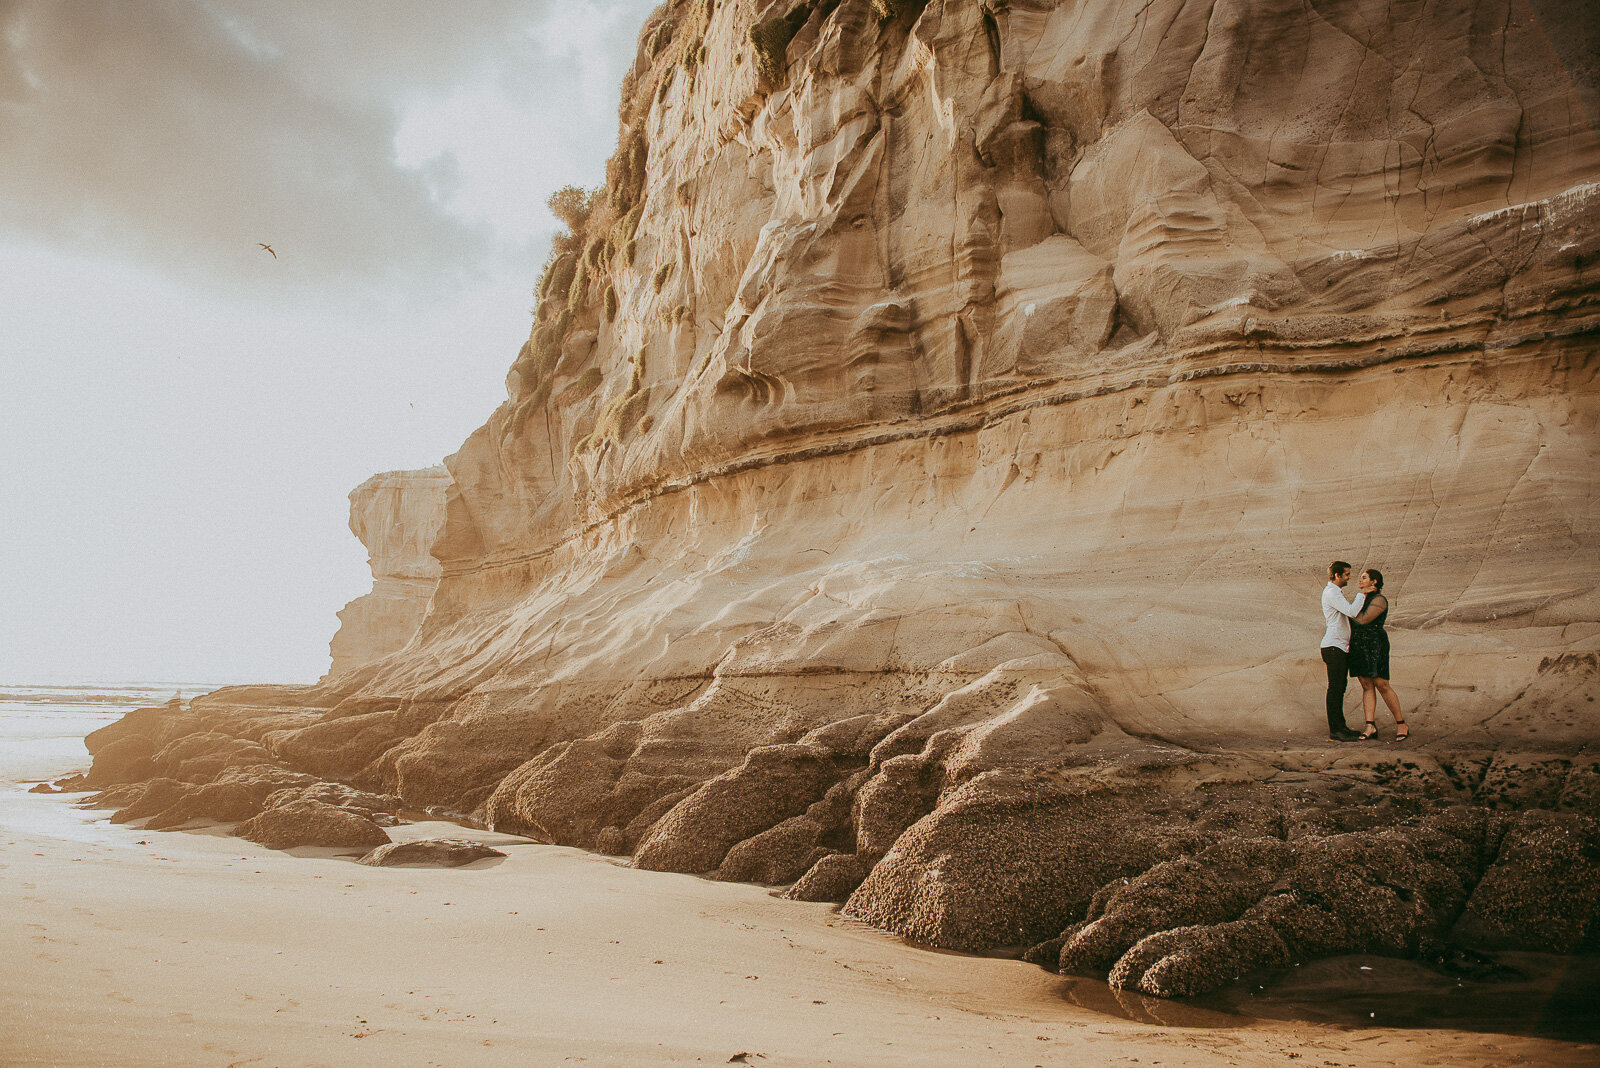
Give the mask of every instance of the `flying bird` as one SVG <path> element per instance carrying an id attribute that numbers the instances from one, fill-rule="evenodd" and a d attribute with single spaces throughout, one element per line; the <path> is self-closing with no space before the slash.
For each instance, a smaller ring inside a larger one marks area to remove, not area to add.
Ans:
<path id="1" fill-rule="evenodd" d="M 263 243 L 258 243 L 259 247 L 260 247 L 272 254 L 273 258 L 276 259 L 276 254 L 270 245 Z"/>

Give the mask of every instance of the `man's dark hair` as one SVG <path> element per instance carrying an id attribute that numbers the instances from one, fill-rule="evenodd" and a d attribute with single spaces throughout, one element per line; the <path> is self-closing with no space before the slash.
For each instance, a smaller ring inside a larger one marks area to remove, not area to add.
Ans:
<path id="1" fill-rule="evenodd" d="M 1340 560 L 1335 560 L 1329 565 L 1328 574 L 1329 581 L 1333 579 L 1342 573 L 1351 570 L 1352 565 L 1347 562 Z"/>

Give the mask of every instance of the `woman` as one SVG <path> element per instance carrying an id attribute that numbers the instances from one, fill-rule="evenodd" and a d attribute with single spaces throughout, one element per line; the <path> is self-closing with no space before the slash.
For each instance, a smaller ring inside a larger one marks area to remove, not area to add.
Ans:
<path id="1" fill-rule="evenodd" d="M 1381 695 L 1397 725 L 1395 741 L 1403 741 L 1409 737 L 1409 729 L 1402 715 L 1399 700 L 1389 682 L 1389 639 L 1384 627 L 1389 605 L 1382 592 L 1384 580 L 1381 571 L 1369 568 L 1361 573 L 1358 580 L 1358 590 L 1367 596 L 1362 612 L 1352 619 L 1348 668 L 1350 676 L 1357 678 L 1362 687 L 1365 727 L 1358 740 L 1370 740 L 1378 736 L 1375 718 L 1377 696 Z"/>

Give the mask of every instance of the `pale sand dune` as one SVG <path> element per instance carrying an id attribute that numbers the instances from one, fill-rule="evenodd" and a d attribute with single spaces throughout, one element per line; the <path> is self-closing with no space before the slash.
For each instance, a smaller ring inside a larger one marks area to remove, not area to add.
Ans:
<path id="1" fill-rule="evenodd" d="M 58 798 L 21 794 L 13 786 L 0 796 L 0 899 L 8 905 L 0 941 L 0 1063 L 8 1065 L 363 1065 L 724 1064 L 740 1053 L 760 1065 L 1283 1064 L 1291 1051 L 1306 1065 L 1596 1063 L 1595 1046 L 1441 1031 L 1353 1031 L 1307 1025 L 1254 1024 L 1156 1002 L 1157 1010 L 1211 1026 L 1169 1027 L 1120 1019 L 1074 1005 L 1064 995 L 1072 983 L 1025 964 L 921 951 L 835 915 L 828 906 L 778 900 L 756 887 L 624 868 L 599 856 L 483 834 L 511 855 L 458 870 L 366 868 L 321 850 L 288 855 L 215 834 L 147 832 L 95 822 Z M 420 823 L 396 829 L 400 838 L 463 834 L 459 828 Z"/>

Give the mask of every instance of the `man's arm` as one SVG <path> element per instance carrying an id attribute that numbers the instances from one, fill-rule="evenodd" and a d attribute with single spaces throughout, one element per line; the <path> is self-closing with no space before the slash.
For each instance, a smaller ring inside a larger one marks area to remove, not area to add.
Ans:
<path id="1" fill-rule="evenodd" d="M 1353 602 L 1347 602 L 1344 597 L 1335 587 L 1329 586 L 1324 588 L 1323 604 L 1349 617 L 1354 618 L 1359 614 L 1364 603 L 1366 595 L 1359 592 Z"/>

